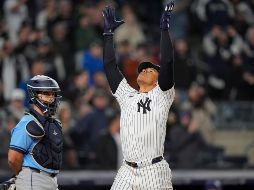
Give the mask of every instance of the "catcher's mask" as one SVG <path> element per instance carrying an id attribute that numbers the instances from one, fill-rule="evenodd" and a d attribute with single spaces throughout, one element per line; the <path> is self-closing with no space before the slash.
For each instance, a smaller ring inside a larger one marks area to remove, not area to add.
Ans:
<path id="1" fill-rule="evenodd" d="M 59 86 L 57 82 L 53 79 L 47 76 L 41 75 L 37 75 L 32 78 L 31 78 L 27 84 L 27 88 L 30 100 L 30 104 L 31 103 L 39 107 L 41 111 L 45 114 L 46 117 L 51 117 L 49 116 L 55 115 L 56 112 L 60 101 L 59 101 L 61 97 L 60 92 L 61 91 Z M 44 102 L 39 98 L 38 94 L 43 94 L 43 92 L 53 92 L 55 97 L 53 102 L 52 103 L 48 103 Z"/>

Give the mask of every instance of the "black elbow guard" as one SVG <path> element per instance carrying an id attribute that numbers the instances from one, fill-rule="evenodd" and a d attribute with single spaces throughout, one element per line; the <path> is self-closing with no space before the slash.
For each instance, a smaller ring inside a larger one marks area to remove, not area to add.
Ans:
<path id="1" fill-rule="evenodd" d="M 30 136 L 34 138 L 40 138 L 44 136 L 45 134 L 45 132 L 43 126 L 39 123 L 33 120 L 29 122 L 26 126 L 26 131 L 28 134 Z"/>

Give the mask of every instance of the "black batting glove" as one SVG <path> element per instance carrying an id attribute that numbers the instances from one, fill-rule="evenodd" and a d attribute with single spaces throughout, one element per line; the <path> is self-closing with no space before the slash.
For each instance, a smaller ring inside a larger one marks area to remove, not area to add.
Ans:
<path id="1" fill-rule="evenodd" d="M 113 35 L 115 29 L 120 26 L 120 25 L 124 23 L 124 21 L 122 20 L 116 20 L 115 13 L 115 9 L 112 8 L 108 6 L 107 5 L 103 11 L 104 23 L 104 31 L 103 35 Z"/>
<path id="2" fill-rule="evenodd" d="M 174 5 L 174 1 L 172 1 L 166 5 L 160 20 L 160 28 L 164 30 L 168 30 L 170 27 L 170 22 L 171 16 L 173 9 Z"/>

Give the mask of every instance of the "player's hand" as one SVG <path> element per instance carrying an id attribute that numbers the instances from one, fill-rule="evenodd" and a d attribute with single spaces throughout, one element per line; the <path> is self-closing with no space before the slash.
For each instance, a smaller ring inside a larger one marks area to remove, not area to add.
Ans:
<path id="1" fill-rule="evenodd" d="M 107 5 L 103 11 L 104 23 L 104 35 L 110 34 L 110 35 L 114 33 L 114 30 L 122 24 L 125 22 L 122 20 L 116 20 L 115 13 L 115 9 L 108 6 Z"/>
<path id="2" fill-rule="evenodd" d="M 164 30 L 168 30 L 170 27 L 170 20 L 171 16 L 174 6 L 174 1 L 172 1 L 166 5 L 160 20 L 160 28 Z"/>

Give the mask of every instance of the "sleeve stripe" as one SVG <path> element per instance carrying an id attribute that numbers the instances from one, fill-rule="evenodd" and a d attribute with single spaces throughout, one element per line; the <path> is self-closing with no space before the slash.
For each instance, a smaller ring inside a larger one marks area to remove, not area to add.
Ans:
<path id="1" fill-rule="evenodd" d="M 20 147 L 18 147 L 14 145 L 10 145 L 10 147 L 9 148 L 13 150 L 15 150 L 19 152 L 24 153 L 24 154 L 28 152 L 24 149 Z"/>

